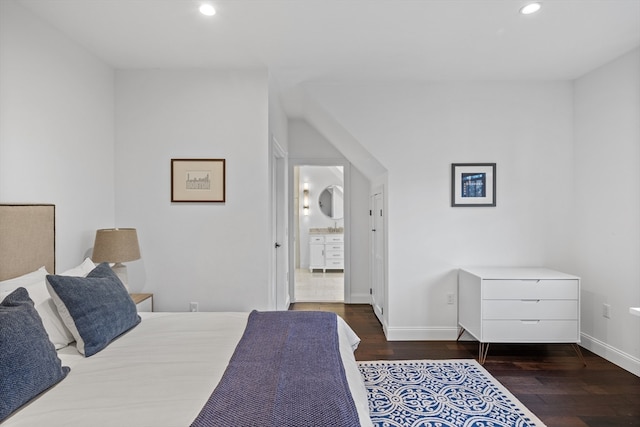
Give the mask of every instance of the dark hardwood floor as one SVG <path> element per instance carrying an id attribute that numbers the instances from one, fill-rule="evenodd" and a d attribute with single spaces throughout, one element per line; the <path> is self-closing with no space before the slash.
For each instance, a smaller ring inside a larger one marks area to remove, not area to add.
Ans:
<path id="1" fill-rule="evenodd" d="M 547 345 L 504 345 L 492 344 L 484 367 L 549 427 L 599 427 L 640 426 L 640 378 L 585 349 L 582 350 L 587 366 L 583 365 L 570 345 L 559 344 Z M 334 312 L 343 317 L 362 340 L 355 354 L 357 360 L 389 360 L 478 358 L 478 343 L 470 341 L 401 341 L 387 342 L 380 324 L 369 305 L 352 305 L 325 303 L 297 303 L 291 305 L 291 310 L 320 310 Z"/>

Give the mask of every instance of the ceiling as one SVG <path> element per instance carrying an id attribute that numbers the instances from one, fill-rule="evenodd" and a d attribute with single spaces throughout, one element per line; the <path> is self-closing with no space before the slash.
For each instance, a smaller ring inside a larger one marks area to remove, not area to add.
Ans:
<path id="1" fill-rule="evenodd" d="M 517 11 L 527 2 L 520 0 L 209 0 L 218 9 L 214 17 L 205 17 L 198 12 L 199 0 L 17 0 L 115 68 L 232 68 L 265 67 L 284 91 L 299 84 L 318 83 L 345 84 L 372 82 L 442 80 L 538 80 L 573 79 L 640 45 L 640 0 L 543 0 L 543 9 L 535 15 L 523 16 Z"/>

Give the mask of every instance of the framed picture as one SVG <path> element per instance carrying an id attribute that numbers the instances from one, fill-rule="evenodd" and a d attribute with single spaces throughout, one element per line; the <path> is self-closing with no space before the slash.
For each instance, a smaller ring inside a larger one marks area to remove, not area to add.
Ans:
<path id="1" fill-rule="evenodd" d="M 225 159 L 171 159 L 171 202 L 225 202 Z"/>
<path id="2" fill-rule="evenodd" d="M 451 207 L 479 207 L 496 206 L 496 163 L 455 163 L 451 165 Z"/>

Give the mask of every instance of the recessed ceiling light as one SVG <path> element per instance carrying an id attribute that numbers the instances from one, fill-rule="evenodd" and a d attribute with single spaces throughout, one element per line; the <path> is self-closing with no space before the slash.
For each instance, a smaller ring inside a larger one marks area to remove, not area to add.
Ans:
<path id="1" fill-rule="evenodd" d="M 526 15 L 532 14 L 540 10 L 541 6 L 541 3 L 536 2 L 534 3 L 530 3 L 521 8 L 520 11 L 521 14 Z"/>
<path id="2" fill-rule="evenodd" d="M 216 14 L 215 8 L 210 4 L 202 4 L 199 8 L 200 13 L 206 16 L 212 16 Z"/>

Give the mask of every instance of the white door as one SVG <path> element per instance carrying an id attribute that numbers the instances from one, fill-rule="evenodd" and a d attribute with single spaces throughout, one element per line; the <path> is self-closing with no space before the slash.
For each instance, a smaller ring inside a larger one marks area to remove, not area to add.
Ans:
<path id="1" fill-rule="evenodd" d="M 371 304 L 378 319 L 384 324 L 383 319 L 385 300 L 385 267 L 384 234 L 383 201 L 383 193 L 379 192 L 371 196 L 371 240 L 372 244 L 371 248 L 372 272 Z"/>
<path id="2" fill-rule="evenodd" d="M 288 268 L 288 258 L 287 253 L 288 249 L 287 208 L 287 198 L 286 194 L 287 184 L 287 163 L 286 154 L 274 138 L 272 140 L 272 236 L 274 253 L 272 257 L 272 295 L 273 305 L 276 310 L 287 310 L 289 301 Z"/>

